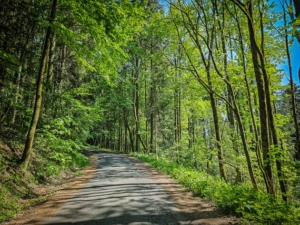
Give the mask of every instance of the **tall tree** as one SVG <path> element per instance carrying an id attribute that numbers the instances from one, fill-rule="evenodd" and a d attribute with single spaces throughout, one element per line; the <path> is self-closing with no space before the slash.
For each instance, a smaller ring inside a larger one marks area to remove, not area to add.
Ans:
<path id="1" fill-rule="evenodd" d="M 213 90 L 212 75 L 212 50 L 214 46 L 214 41 L 216 29 L 215 21 L 211 21 L 209 26 L 208 17 L 204 8 L 209 6 L 201 2 L 196 2 L 195 12 L 197 16 L 196 24 L 193 23 L 189 13 L 186 6 L 179 2 L 178 4 L 172 4 L 172 10 L 178 10 L 182 19 L 183 24 L 195 45 L 196 45 L 200 55 L 203 64 L 205 68 L 207 82 L 203 81 L 199 73 L 195 67 L 182 40 L 177 22 L 174 15 L 171 10 L 171 16 L 174 24 L 176 28 L 179 41 L 182 46 L 183 50 L 186 54 L 193 68 L 192 71 L 195 77 L 199 82 L 202 85 L 206 88 L 209 94 L 213 115 L 215 130 L 216 143 L 218 151 L 218 159 L 220 175 L 225 181 L 227 178 L 224 163 L 224 155 L 222 145 L 221 132 L 219 124 L 219 116 L 217 98 Z M 203 33 L 206 35 L 204 36 L 199 35 L 199 30 L 200 22 L 203 23 Z M 200 39 L 203 39 L 206 44 L 207 52 L 203 49 L 204 47 L 200 44 Z M 214 18 L 216 11 L 212 10 L 210 17 Z M 204 18 L 202 22 L 201 20 L 202 16 Z"/>
<path id="2" fill-rule="evenodd" d="M 289 37 L 287 29 L 287 23 L 286 6 L 285 2 L 281 3 L 283 13 L 284 27 L 285 25 L 284 32 L 285 44 L 286 52 L 288 67 L 289 79 L 291 96 L 292 114 L 295 130 L 296 139 L 295 141 L 295 145 L 298 157 L 298 161 L 300 158 L 300 134 L 298 121 L 297 116 L 297 109 L 295 95 L 295 85 L 293 75 L 292 67 L 292 63 L 289 45 Z M 297 9 L 296 4 L 298 4 L 298 16 L 300 13 L 300 1 L 294 0 L 295 6 L 296 10 Z"/>
<path id="3" fill-rule="evenodd" d="M 37 78 L 36 89 L 35 104 L 33 116 L 31 122 L 27 136 L 21 162 L 22 162 L 23 166 L 23 167 L 26 171 L 29 161 L 31 152 L 37 124 L 39 119 L 42 106 L 42 102 L 43 80 L 46 69 L 48 57 L 51 45 L 51 42 L 53 38 L 53 32 L 52 27 L 54 23 L 54 21 L 56 17 L 56 12 L 57 8 L 58 0 L 53 0 L 50 14 L 49 19 L 49 26 L 48 26 L 44 42 L 44 44 L 40 66 L 38 76 Z"/>

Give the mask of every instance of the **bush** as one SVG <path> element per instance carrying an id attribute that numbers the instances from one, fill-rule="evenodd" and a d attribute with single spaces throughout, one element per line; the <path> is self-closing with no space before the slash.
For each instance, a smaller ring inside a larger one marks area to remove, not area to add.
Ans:
<path id="1" fill-rule="evenodd" d="M 39 132 L 37 137 L 36 144 L 41 150 L 37 150 L 38 154 L 36 158 L 40 157 L 40 162 L 35 165 L 37 180 L 42 180 L 46 177 L 56 176 L 63 170 L 74 169 L 78 167 L 84 167 L 88 165 L 89 161 L 88 157 L 85 156 L 79 152 L 80 147 L 76 140 L 73 140 L 69 126 L 71 122 L 69 116 L 64 118 L 58 118 L 54 120 L 49 124 L 44 126 Z"/>
<path id="2" fill-rule="evenodd" d="M 281 224 L 285 224 L 290 225 L 295 224 L 300 224 L 300 208 L 295 204 L 289 204 L 280 199 L 274 197 L 259 190 L 254 189 L 246 184 L 233 184 L 227 183 L 219 178 L 211 176 L 206 173 L 196 170 L 191 167 L 185 166 L 172 162 L 166 158 L 161 158 L 157 159 L 152 156 L 134 153 L 132 155 L 150 164 L 160 170 L 168 174 L 173 178 L 180 182 L 184 186 L 197 195 L 213 201 L 218 207 L 229 213 L 242 217 L 241 223 L 250 224 L 268 224 L 272 225 Z"/>

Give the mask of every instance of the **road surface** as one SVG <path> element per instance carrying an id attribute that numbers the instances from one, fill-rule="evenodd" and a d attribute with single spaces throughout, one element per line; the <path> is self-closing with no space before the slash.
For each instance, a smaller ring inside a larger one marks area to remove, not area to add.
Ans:
<path id="1" fill-rule="evenodd" d="M 188 219 L 183 216 L 170 200 L 161 184 L 154 179 L 146 170 L 141 169 L 136 166 L 127 158 L 119 154 L 105 153 L 97 153 L 98 160 L 97 162 L 97 168 L 93 176 L 88 182 L 75 196 L 62 206 L 61 210 L 53 217 L 46 219 L 43 223 L 48 225 L 53 224 L 59 225 L 62 224 L 102 225 L 122 224 L 139 225 L 152 225 L 156 224 L 160 225 L 169 224 L 190 224 Z"/>

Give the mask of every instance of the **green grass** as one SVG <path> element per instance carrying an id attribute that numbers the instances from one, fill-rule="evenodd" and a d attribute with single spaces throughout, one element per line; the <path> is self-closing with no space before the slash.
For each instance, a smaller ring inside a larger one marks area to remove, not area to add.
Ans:
<path id="1" fill-rule="evenodd" d="M 132 155 L 148 163 L 158 169 L 166 173 L 179 182 L 196 195 L 206 199 L 211 200 L 220 208 L 230 214 L 236 215 L 241 217 L 241 224 L 268 224 L 273 225 L 280 224 L 293 225 L 300 224 L 300 208 L 293 204 L 284 202 L 283 200 L 275 198 L 259 190 L 255 190 L 246 184 L 229 184 L 217 177 L 214 177 L 204 172 L 196 170 L 193 168 L 177 164 L 166 158 L 162 158 L 156 159 L 156 157 L 147 155 L 134 153 Z"/>

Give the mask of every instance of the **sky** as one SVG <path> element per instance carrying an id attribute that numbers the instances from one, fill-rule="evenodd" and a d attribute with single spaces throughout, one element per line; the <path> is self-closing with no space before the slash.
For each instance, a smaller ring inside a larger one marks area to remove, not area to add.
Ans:
<path id="1" fill-rule="evenodd" d="M 290 47 L 292 64 L 292 69 L 293 79 L 296 84 L 299 84 L 298 70 L 300 69 L 300 46 L 296 39 L 294 37 L 294 41 L 292 46 Z M 283 69 L 288 77 L 289 77 L 288 63 L 286 59 L 286 63 L 284 64 L 278 65 L 278 69 Z M 276 6 L 274 9 L 275 11 L 282 12 L 282 8 L 280 2 L 280 0 L 274 0 L 270 3 L 275 2 Z M 289 79 L 286 77 L 285 76 L 282 80 L 282 83 L 285 84 L 289 83 Z M 283 21 L 277 23 L 277 25 L 281 26 L 283 25 Z"/>
<path id="2" fill-rule="evenodd" d="M 300 84 L 298 73 L 298 71 L 300 68 L 300 46 L 296 39 L 294 37 L 294 41 L 292 46 L 290 46 L 291 57 L 292 63 L 292 69 L 293 79 L 296 84 Z M 289 82 L 289 78 L 288 80 L 289 75 L 288 64 L 287 59 L 286 62 L 283 64 L 277 65 L 277 68 L 285 71 L 286 75 L 286 76 L 282 78 L 282 83 L 284 84 L 288 84 Z M 278 12 L 282 12 L 282 8 L 280 2 L 281 0 L 272 0 L 267 2 L 271 3 L 275 2 L 276 6 L 274 9 L 274 10 Z M 166 0 L 159 0 L 160 4 L 166 7 L 168 1 Z M 281 26 L 283 26 L 283 21 L 279 21 L 276 25 Z"/>
<path id="3" fill-rule="evenodd" d="M 296 84 L 299 84 L 298 70 L 300 69 L 300 47 L 299 43 L 295 40 L 294 39 L 294 43 L 291 49 L 292 53 L 291 52 L 292 66 L 293 79 Z M 281 69 L 285 70 L 285 71 L 288 77 L 289 76 L 289 72 L 287 64 L 287 62 L 286 60 L 286 64 L 278 65 L 278 68 Z M 284 84 L 287 84 L 289 81 L 285 76 L 282 80 L 283 85 Z"/>

